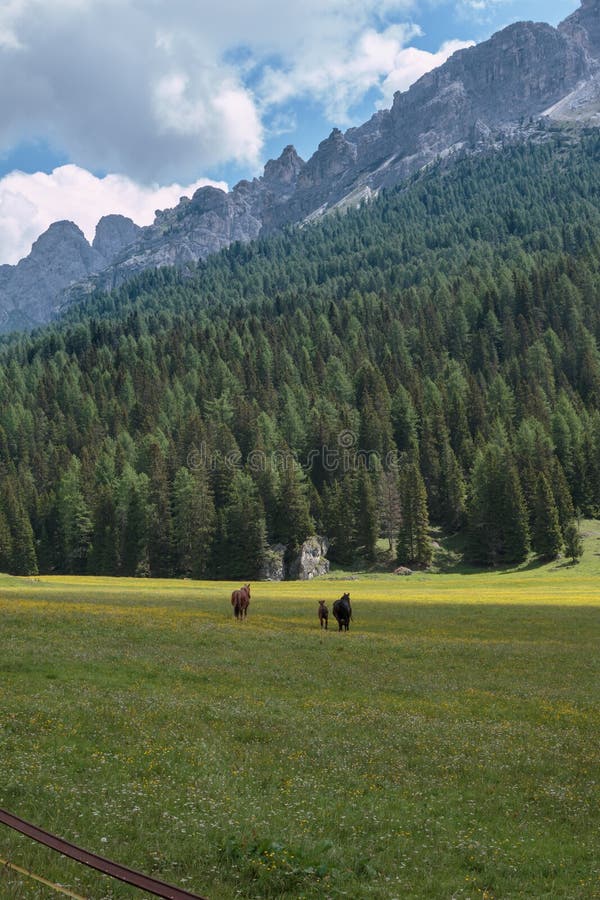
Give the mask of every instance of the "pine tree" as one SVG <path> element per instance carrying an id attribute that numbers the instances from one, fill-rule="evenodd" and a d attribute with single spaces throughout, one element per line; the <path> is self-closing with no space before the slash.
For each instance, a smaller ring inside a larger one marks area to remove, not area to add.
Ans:
<path id="1" fill-rule="evenodd" d="M 418 452 L 418 416 L 416 412 L 410 395 L 406 389 L 400 384 L 392 400 L 391 415 L 394 439 L 399 452 L 405 452 L 414 453 Z"/>
<path id="2" fill-rule="evenodd" d="M 119 566 L 121 574 L 131 576 L 147 576 L 149 572 L 149 554 L 148 550 L 150 523 L 149 490 L 149 480 L 145 473 L 136 473 L 131 466 L 126 465 L 117 488 L 117 511 L 119 558 Z"/>
<path id="3" fill-rule="evenodd" d="M 89 571 L 96 574 L 114 574 L 118 567 L 118 546 L 117 513 L 113 488 L 109 485 L 101 485 L 98 489 L 95 501 L 93 516 L 93 541 L 88 563 Z"/>
<path id="4" fill-rule="evenodd" d="M 233 475 L 228 503 L 222 513 L 220 543 L 215 547 L 217 571 L 220 576 L 234 579 L 241 578 L 247 580 L 258 576 L 263 563 L 267 546 L 267 537 L 264 510 L 255 485 L 251 477 L 244 472 L 237 470 Z"/>
<path id="5" fill-rule="evenodd" d="M 567 556 L 574 564 L 583 554 L 583 543 L 579 529 L 575 521 L 571 521 L 566 527 L 564 536 L 565 546 L 565 552 Z"/>
<path id="6" fill-rule="evenodd" d="M 355 479 L 355 494 L 356 512 L 355 516 L 356 528 L 356 542 L 357 550 L 370 562 L 374 562 L 377 554 L 377 542 L 379 534 L 379 519 L 376 496 L 376 492 L 371 475 L 364 466 L 360 466 Z"/>
<path id="7" fill-rule="evenodd" d="M 574 510 L 573 503 L 564 471 L 557 458 L 553 467 L 552 484 L 552 490 L 556 504 L 560 526 L 563 533 L 568 525 L 574 518 Z"/>
<path id="8" fill-rule="evenodd" d="M 456 456 L 448 442 L 442 450 L 441 463 L 441 475 L 439 489 L 439 501 L 441 522 L 445 529 L 453 533 L 458 531 L 464 523 L 466 511 L 466 487 L 463 475 Z"/>
<path id="9" fill-rule="evenodd" d="M 172 556 L 172 515 L 170 501 L 169 481 L 165 453 L 157 439 L 151 437 L 145 448 L 148 457 L 145 467 L 149 480 L 149 494 L 148 498 L 150 519 L 148 541 L 148 555 L 151 574 L 160 577 L 171 574 Z"/>
<path id="10" fill-rule="evenodd" d="M 299 465 L 287 453 L 280 477 L 280 481 L 273 527 L 274 538 L 288 547 L 291 551 L 297 549 L 314 531 L 314 525 L 310 512 L 310 499 L 306 478 Z"/>
<path id="11" fill-rule="evenodd" d="M 11 492 L 12 496 L 10 497 L 7 509 L 12 541 L 12 555 L 10 573 L 17 575 L 34 575 L 38 573 L 37 561 L 33 531 L 30 520 L 20 500 Z"/>
<path id="12" fill-rule="evenodd" d="M 4 513 L 0 508 L 0 572 L 6 573 L 10 571 L 12 562 L 13 552 L 12 538 L 8 521 Z"/>
<path id="13" fill-rule="evenodd" d="M 77 458 L 72 457 L 67 470 L 59 482 L 57 494 L 57 514 L 59 539 L 62 555 L 63 566 L 66 571 L 74 573 L 83 573 L 86 569 L 87 560 L 92 544 L 93 524 L 90 510 L 81 490 L 81 463 Z"/>
<path id="14" fill-rule="evenodd" d="M 534 550 L 541 558 L 546 560 L 555 559 L 562 548 L 562 537 L 557 507 L 550 487 L 544 473 L 539 473 L 537 482 L 534 515 L 534 525 L 532 537 L 532 545 Z"/>
<path id="15" fill-rule="evenodd" d="M 528 514 L 517 471 L 508 450 L 493 443 L 477 453 L 472 475 L 468 509 L 467 554 L 471 561 L 480 564 L 493 566 L 505 562 L 521 562 L 526 558 L 529 548 Z"/>
<path id="16" fill-rule="evenodd" d="M 382 471 L 379 480 L 379 493 L 378 500 L 381 532 L 388 542 L 390 554 L 393 549 L 393 543 L 399 530 L 401 519 L 401 512 L 398 479 L 396 471 Z"/>
<path id="17" fill-rule="evenodd" d="M 206 471 L 201 466 L 192 472 L 183 466 L 175 476 L 174 487 L 173 512 L 175 564 L 177 573 L 196 578 L 202 577 L 207 571 L 212 552 L 212 546 L 216 525 L 216 519 L 214 503 Z"/>
<path id="18" fill-rule="evenodd" d="M 414 463 L 408 463 L 401 472 L 399 486 L 402 520 L 397 539 L 397 561 L 399 565 L 413 565 L 426 566 L 430 564 L 433 552 L 428 532 L 429 526 L 429 518 L 427 504 L 427 496 L 424 482 L 418 466 Z"/>
<path id="19" fill-rule="evenodd" d="M 505 562 L 518 563 L 525 560 L 530 550 L 530 536 L 528 520 L 528 512 L 516 467 L 511 459 L 507 457 L 504 477 L 501 482 L 502 487 L 501 500 L 499 508 L 503 532 L 503 543 L 502 554 Z"/>
<path id="20" fill-rule="evenodd" d="M 323 493 L 323 519 L 324 529 L 330 541 L 331 546 L 329 554 L 332 561 L 344 566 L 348 566 L 352 564 L 354 557 L 356 527 L 355 526 L 355 505 L 353 501 L 353 483 L 350 475 L 346 475 L 342 481 L 336 481 L 330 486 L 326 486 Z"/>

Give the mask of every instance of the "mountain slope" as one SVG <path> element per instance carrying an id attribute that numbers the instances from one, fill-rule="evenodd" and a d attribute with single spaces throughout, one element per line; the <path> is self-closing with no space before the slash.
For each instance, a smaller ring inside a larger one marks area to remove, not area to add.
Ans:
<path id="1" fill-rule="evenodd" d="M 241 182 L 228 193 L 204 187 L 172 209 L 159 212 L 153 225 L 140 229 L 109 226 L 119 236 L 94 246 L 92 255 L 82 245 L 74 252 L 73 235 L 64 228 L 66 262 L 57 262 L 51 279 L 37 279 L 32 287 L 31 268 L 42 271 L 48 260 L 34 244 L 32 266 L 25 260 L 16 267 L 0 267 L 0 310 L 4 310 L 4 330 L 14 324 L 47 321 L 64 301 L 62 291 L 76 282 L 78 296 L 96 287 L 112 288 L 142 270 L 167 265 L 186 266 L 237 241 L 245 242 L 290 224 L 312 221 L 331 209 L 354 205 L 377 194 L 380 189 L 398 184 L 439 156 L 461 148 L 486 146 L 508 133 L 528 138 L 529 131 L 520 131 L 522 121 L 547 113 L 560 120 L 584 118 L 593 123 L 598 103 L 595 77 L 600 69 L 600 0 L 584 0 L 583 6 L 556 29 L 542 23 L 524 22 L 513 24 L 485 42 L 454 54 L 444 65 L 420 78 L 408 91 L 396 94 L 391 109 L 376 113 L 366 124 L 343 133 L 335 129 L 306 163 L 289 146 L 279 159 L 268 161 L 262 178 Z M 588 116 L 570 113 L 586 108 Z M 53 253 L 62 254 L 58 245 Z"/>

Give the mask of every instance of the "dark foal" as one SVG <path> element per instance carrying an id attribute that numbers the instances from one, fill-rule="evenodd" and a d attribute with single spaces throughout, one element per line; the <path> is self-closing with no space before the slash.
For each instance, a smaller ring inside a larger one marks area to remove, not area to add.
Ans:
<path id="1" fill-rule="evenodd" d="M 318 615 L 321 629 L 325 628 L 326 631 L 328 628 L 328 620 L 329 612 L 324 600 L 319 601 Z"/>

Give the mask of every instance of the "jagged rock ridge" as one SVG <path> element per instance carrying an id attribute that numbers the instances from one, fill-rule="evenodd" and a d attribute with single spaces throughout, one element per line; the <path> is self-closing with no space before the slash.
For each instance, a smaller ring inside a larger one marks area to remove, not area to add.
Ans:
<path id="1" fill-rule="evenodd" d="M 33 245 L 31 255 L 14 267 L 0 266 L 0 311 L 4 310 L 4 327 L 48 321 L 64 300 L 64 289 L 77 283 L 77 296 L 94 287 L 111 288 L 144 269 L 166 265 L 186 266 L 237 241 L 248 241 L 277 229 L 285 224 L 309 222 L 332 209 L 358 203 L 376 194 L 382 187 L 396 185 L 438 157 L 469 145 L 486 145 L 498 131 L 518 127 L 519 122 L 547 114 L 559 120 L 600 117 L 600 0 L 584 0 L 583 5 L 556 29 L 542 23 L 522 22 L 509 26 L 485 42 L 454 54 L 445 64 L 422 77 L 408 91 L 396 94 L 391 109 L 377 112 L 366 124 L 343 133 L 335 128 L 306 163 L 289 145 L 278 159 L 267 162 L 262 178 L 240 182 L 228 193 L 207 186 L 171 209 L 158 212 L 153 224 L 141 229 L 119 215 L 101 219 L 92 248 L 73 223 L 57 223 Z"/>

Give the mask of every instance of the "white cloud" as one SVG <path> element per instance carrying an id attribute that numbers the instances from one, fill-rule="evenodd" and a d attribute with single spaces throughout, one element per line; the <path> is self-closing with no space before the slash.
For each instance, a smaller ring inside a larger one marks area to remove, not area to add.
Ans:
<path id="1" fill-rule="evenodd" d="M 410 24 L 396 24 L 379 32 L 370 27 L 358 35 L 355 42 L 336 55 L 324 55 L 312 52 L 304 55 L 295 66 L 283 74 L 274 68 L 267 69 L 260 90 L 266 105 L 281 104 L 297 96 L 308 95 L 321 101 L 332 120 L 337 124 L 348 124 L 352 107 L 374 88 L 379 88 L 383 80 L 395 67 L 399 56 L 408 41 L 421 34 L 420 27 Z"/>
<path id="2" fill-rule="evenodd" d="M 353 105 L 398 69 L 398 55 L 419 31 L 414 25 L 388 24 L 407 15 L 416 0 L 286 0 L 256 0 L 252 3 L 221 0 L 93 0 L 0 0 L 0 150 L 13 147 L 21 140 L 44 139 L 78 165 L 93 171 L 123 172 L 138 181 L 190 180 L 231 159 L 256 171 L 262 156 L 265 114 L 276 115 L 283 103 L 309 93 L 320 102 L 332 124 L 343 125 Z M 420 72 L 427 57 L 433 66 L 439 54 L 421 54 Z M 264 79 L 259 75 L 268 66 Z"/>
<path id="3" fill-rule="evenodd" d="M 156 210 L 174 206 L 182 195 L 191 196 L 197 188 L 209 184 L 228 190 L 225 183 L 201 179 L 189 185 L 143 186 L 123 175 L 109 175 L 101 179 L 76 165 L 67 165 L 55 169 L 51 174 L 14 172 L 0 179 L 0 263 L 15 263 L 28 253 L 34 240 L 54 221 L 65 219 L 73 221 L 80 227 L 90 242 L 94 236 L 96 223 L 104 214 L 117 213 L 130 217 L 139 225 L 151 224 Z"/>
<path id="4" fill-rule="evenodd" d="M 7 9 L 0 0 L 0 149 L 9 148 L 24 140 L 44 138 L 76 163 L 91 170 L 124 172 L 139 181 L 189 180 L 232 158 L 249 167 L 258 167 L 264 132 L 254 97 L 234 65 L 223 60 L 231 44 L 216 25 L 224 26 L 223 16 L 208 14 L 208 3 L 179 0 L 140 3 L 134 0 L 12 0 Z"/>

